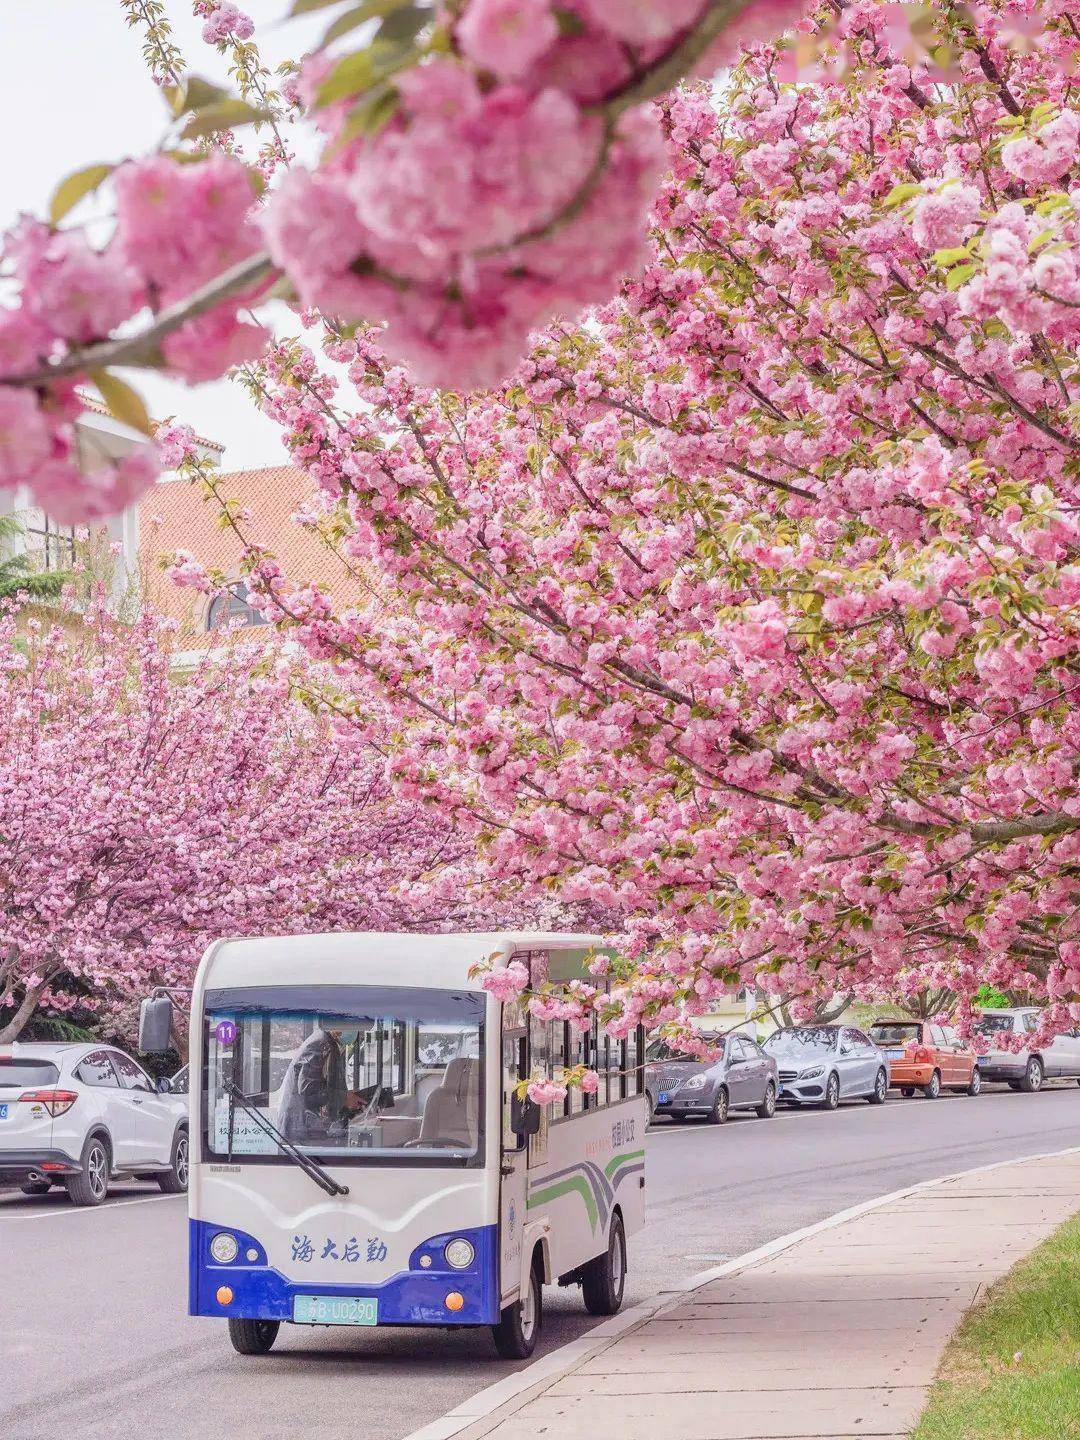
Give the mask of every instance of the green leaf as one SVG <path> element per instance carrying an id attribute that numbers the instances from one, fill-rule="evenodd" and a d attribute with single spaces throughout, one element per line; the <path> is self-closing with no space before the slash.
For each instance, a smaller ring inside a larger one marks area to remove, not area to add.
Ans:
<path id="1" fill-rule="evenodd" d="M 95 370 L 90 372 L 90 378 L 98 390 L 110 414 L 119 421 L 149 436 L 153 434 L 153 426 L 142 398 L 126 383 L 113 373 L 106 370 Z"/>
<path id="2" fill-rule="evenodd" d="M 114 165 L 101 163 L 86 167 L 68 176 L 56 187 L 50 202 L 50 221 L 54 226 L 83 198 L 97 189 L 112 172 Z"/>
<path id="3" fill-rule="evenodd" d="M 969 258 L 970 252 L 967 247 L 952 247 L 941 249 L 935 252 L 932 258 L 935 264 L 941 266 L 948 266 Z"/>
<path id="4" fill-rule="evenodd" d="M 341 3 L 341 0 L 295 0 L 289 11 L 289 18 L 327 8 L 335 4 Z"/>
<path id="5" fill-rule="evenodd" d="M 923 193 L 920 185 L 908 182 L 897 185 L 889 192 L 884 201 L 886 208 L 894 208 L 913 196 Z"/>
<path id="6" fill-rule="evenodd" d="M 339 100 L 364 93 L 406 66 L 416 55 L 412 46 L 389 45 L 376 41 L 367 48 L 348 54 L 337 62 L 319 88 L 316 95 L 315 108 L 322 108 Z"/>
<path id="7" fill-rule="evenodd" d="M 182 132 L 181 139 L 191 139 L 209 135 L 220 131 L 258 122 L 271 118 L 272 112 L 265 108 L 259 108 L 237 98 L 233 98 L 211 104 L 197 111 L 188 122 Z"/>
<path id="8" fill-rule="evenodd" d="M 387 124 L 396 111 L 400 98 L 399 91 L 393 85 L 383 84 L 351 108 L 331 147 L 330 154 L 335 153 L 341 148 L 360 136 L 371 137 Z"/>
<path id="9" fill-rule="evenodd" d="M 172 113 L 175 117 L 230 98 L 230 91 L 197 75 L 189 75 L 177 86 L 165 86 L 163 91 Z"/>
<path id="10" fill-rule="evenodd" d="M 978 270 L 977 264 L 970 262 L 953 267 L 948 271 L 945 282 L 947 291 L 952 292 L 968 281 Z"/>
<path id="11" fill-rule="evenodd" d="M 407 41 L 411 43 L 433 16 L 430 7 L 413 4 L 396 6 L 386 14 L 377 32 L 378 40 L 394 43 Z"/>
<path id="12" fill-rule="evenodd" d="M 361 25 L 369 21 L 386 17 L 399 10 L 417 8 L 408 0 L 363 0 L 363 2 L 352 6 L 335 20 L 324 34 L 320 43 L 321 48 Z M 422 15 L 416 27 L 417 31 L 423 22 Z"/>

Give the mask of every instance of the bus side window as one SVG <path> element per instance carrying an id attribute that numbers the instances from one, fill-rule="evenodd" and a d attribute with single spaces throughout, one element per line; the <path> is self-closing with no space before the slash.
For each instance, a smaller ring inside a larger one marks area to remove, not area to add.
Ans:
<path id="1" fill-rule="evenodd" d="M 625 1079 L 624 1096 L 635 1096 L 641 1093 L 642 1085 L 643 1027 L 639 1026 L 629 1033 L 626 1043 Z"/>
<path id="2" fill-rule="evenodd" d="M 515 1134 L 511 1128 L 511 1103 L 515 1088 L 520 1080 L 527 1078 L 526 1033 L 522 1030 L 504 1032 L 502 1044 L 503 1126 L 503 1150 L 510 1151 L 525 1149 L 527 1137 Z"/>
<path id="3" fill-rule="evenodd" d="M 551 1021 L 550 1026 L 549 1064 L 552 1077 L 558 1079 L 562 1069 L 573 1062 L 569 1056 L 568 1032 L 570 1027 L 567 1021 Z M 563 1102 L 562 1112 L 565 1116 L 570 1113 L 570 1096 L 569 1092 Z"/>
<path id="4" fill-rule="evenodd" d="M 566 1062 L 569 1067 L 588 1063 L 587 1034 L 567 1022 Z M 578 1084 L 569 1088 L 567 1099 L 569 1103 L 567 1109 L 569 1114 L 578 1114 L 588 1108 L 588 1098 Z"/>

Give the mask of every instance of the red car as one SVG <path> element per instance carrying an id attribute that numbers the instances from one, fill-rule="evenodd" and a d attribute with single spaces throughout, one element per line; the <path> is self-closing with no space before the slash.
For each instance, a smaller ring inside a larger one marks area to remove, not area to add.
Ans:
<path id="1" fill-rule="evenodd" d="M 890 1087 L 899 1088 L 905 1097 L 913 1096 L 919 1088 L 927 1098 L 934 1099 L 945 1089 L 961 1091 L 973 1096 L 980 1092 L 981 1076 L 974 1051 L 966 1047 L 949 1027 L 933 1021 L 883 1019 L 875 1022 L 870 1029 L 871 1038 L 888 1056 L 890 1067 Z"/>

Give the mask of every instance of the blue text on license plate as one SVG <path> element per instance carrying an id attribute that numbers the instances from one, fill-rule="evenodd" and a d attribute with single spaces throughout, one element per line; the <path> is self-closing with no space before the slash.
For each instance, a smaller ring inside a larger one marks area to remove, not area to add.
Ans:
<path id="1" fill-rule="evenodd" d="M 0 1106 L 0 1120 L 4 1120 L 8 1118 L 8 1104 L 3 1102 Z"/>
<path id="2" fill-rule="evenodd" d="M 318 1324 L 333 1324 L 371 1326 L 377 1325 L 377 1312 L 378 1302 L 376 1297 L 296 1295 L 293 1302 L 293 1321 L 297 1323 Z"/>
<path id="3" fill-rule="evenodd" d="M 898 1059 L 902 1058 L 904 1051 L 901 1049 L 890 1049 L 886 1052 L 889 1059 Z"/>

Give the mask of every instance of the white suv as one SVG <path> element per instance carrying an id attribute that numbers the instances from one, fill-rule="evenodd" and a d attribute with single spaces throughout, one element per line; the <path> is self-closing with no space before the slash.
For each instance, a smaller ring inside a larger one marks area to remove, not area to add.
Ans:
<path id="1" fill-rule="evenodd" d="M 1001 1037 L 1029 1036 L 1038 1028 L 1040 1013 L 1034 1006 L 1012 1009 L 983 1009 L 974 1026 L 976 1033 L 989 1043 L 989 1051 L 978 1058 L 978 1066 L 984 1080 L 1007 1082 L 1011 1088 L 1031 1092 L 1038 1091 L 1046 1078 L 1080 1078 L 1080 1028 L 1075 1027 L 1035 1050 L 1025 1046 L 1017 1050 L 997 1049 L 994 1042 Z"/>
<path id="2" fill-rule="evenodd" d="M 75 1205 L 97 1205 L 106 1198 L 110 1177 L 155 1179 L 164 1192 L 179 1193 L 186 1189 L 188 1166 L 187 1098 L 158 1090 L 140 1066 L 128 1055 L 108 1045 L 24 1042 L 0 1047 L 0 1181 L 16 1182 L 28 1194 L 45 1194 L 52 1184 L 64 1184 Z"/>

